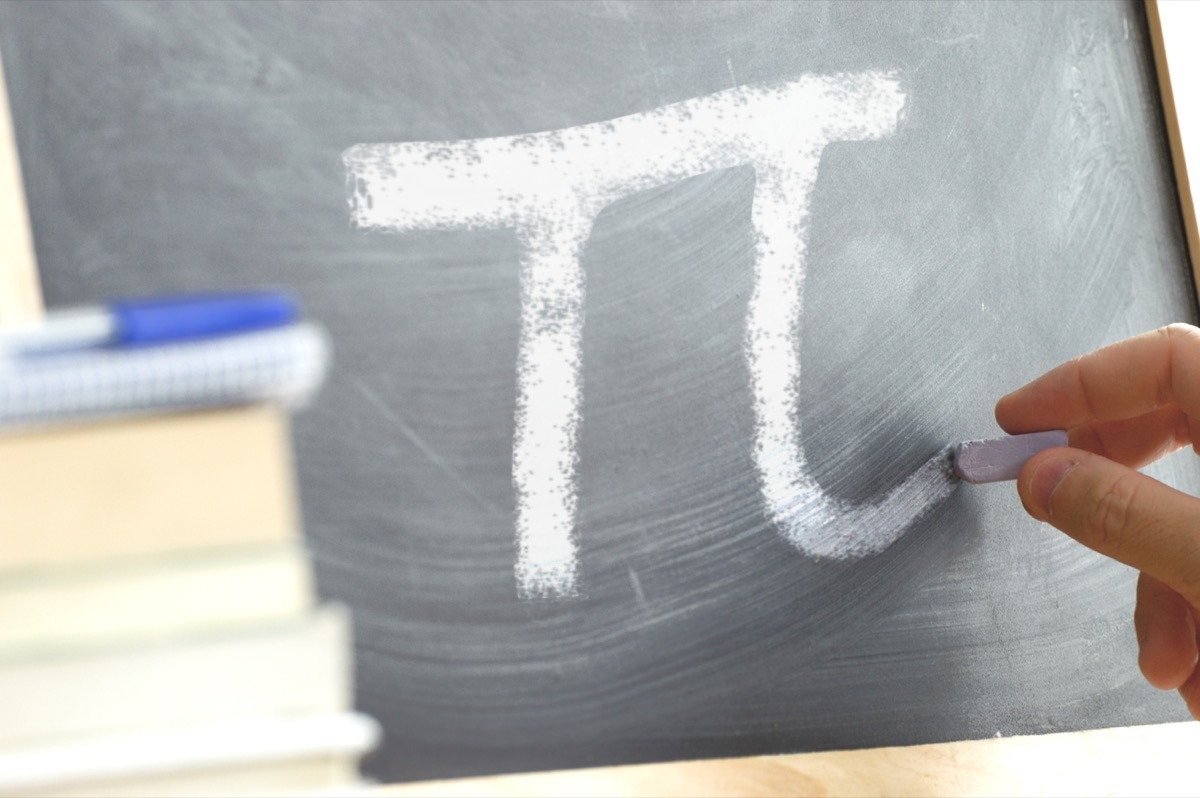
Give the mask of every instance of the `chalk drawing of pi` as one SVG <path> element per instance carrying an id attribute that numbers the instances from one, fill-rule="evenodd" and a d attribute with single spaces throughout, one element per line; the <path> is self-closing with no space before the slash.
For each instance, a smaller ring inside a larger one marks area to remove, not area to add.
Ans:
<path id="1" fill-rule="evenodd" d="M 460 141 L 358 144 L 343 153 L 352 224 L 359 229 L 398 232 L 432 229 L 513 228 L 519 240 L 522 299 L 513 459 L 518 557 L 515 569 L 519 594 L 525 597 L 563 597 L 577 592 L 578 566 L 575 540 L 577 437 L 580 420 L 580 370 L 585 280 L 580 256 L 599 211 L 626 195 L 712 171 L 750 164 L 757 175 L 750 217 L 756 237 L 754 289 L 749 306 L 744 345 L 752 383 L 756 428 L 754 455 L 766 511 L 786 539 L 811 557 L 857 558 L 884 549 L 950 491 L 937 456 L 876 502 L 854 505 L 827 494 L 807 471 L 797 406 L 800 372 L 798 337 L 803 306 L 809 203 L 823 149 L 828 142 L 879 139 L 893 132 L 905 100 L 896 75 L 885 71 L 804 76 L 781 85 L 740 87 L 604 122 L 526 135 Z"/>

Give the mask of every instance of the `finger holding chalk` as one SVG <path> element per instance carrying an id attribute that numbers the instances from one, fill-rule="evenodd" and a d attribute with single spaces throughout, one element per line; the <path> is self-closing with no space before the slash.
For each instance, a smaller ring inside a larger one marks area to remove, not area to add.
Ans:
<path id="1" fill-rule="evenodd" d="M 1024 463 L 1035 454 L 1046 449 L 1068 445 L 1068 433 L 1064 430 L 1050 430 L 985 440 L 973 440 L 960 442 L 954 449 L 954 473 L 962 480 L 973 484 L 986 483 L 1016 479 Z"/>

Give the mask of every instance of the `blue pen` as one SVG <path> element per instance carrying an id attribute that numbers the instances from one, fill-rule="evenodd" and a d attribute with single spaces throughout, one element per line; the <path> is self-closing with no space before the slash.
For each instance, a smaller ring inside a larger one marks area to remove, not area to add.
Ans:
<path id="1" fill-rule="evenodd" d="M 99 307 L 76 308 L 48 313 L 44 321 L 0 331 L 0 353 L 23 357 L 103 347 L 136 347 L 224 336 L 281 326 L 295 321 L 299 315 L 298 302 L 289 294 L 276 291 L 250 291 L 116 300 Z"/>

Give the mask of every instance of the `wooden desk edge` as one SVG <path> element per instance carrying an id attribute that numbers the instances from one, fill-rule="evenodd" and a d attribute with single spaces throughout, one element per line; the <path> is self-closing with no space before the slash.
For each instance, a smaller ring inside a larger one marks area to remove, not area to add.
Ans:
<path id="1" fill-rule="evenodd" d="M 1089 795 L 1195 795 L 1200 789 L 1200 775 L 1194 765 L 1200 745 L 1200 723 L 1188 722 L 914 746 L 638 765 L 390 785 L 376 788 L 372 793 L 379 796 L 521 798 L 604 796 L 711 796 L 715 798 L 848 795 L 864 796 Z"/>

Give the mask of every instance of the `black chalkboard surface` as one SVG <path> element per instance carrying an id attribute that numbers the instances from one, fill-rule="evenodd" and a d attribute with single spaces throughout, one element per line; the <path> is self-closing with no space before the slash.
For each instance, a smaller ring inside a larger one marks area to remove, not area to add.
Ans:
<path id="1" fill-rule="evenodd" d="M 943 480 L 939 453 L 950 442 L 999 434 L 990 414 L 996 398 L 1061 360 L 1132 333 L 1196 316 L 1141 6 L 1134 2 L 530 3 L 87 3 L 0 5 L 0 37 L 46 297 L 52 307 L 122 294 L 264 284 L 293 286 L 336 344 L 335 368 L 319 399 L 295 423 L 305 525 L 323 595 L 349 604 L 356 618 L 359 706 L 383 722 L 387 739 L 368 767 L 386 780 L 667 759 L 942 741 L 1184 719 L 1183 704 L 1141 682 L 1131 624 L 1134 574 L 1027 518 L 1011 484 L 956 487 Z M 1200 487 L 1196 458 L 1181 453 L 1151 471 L 1188 491 Z"/>

